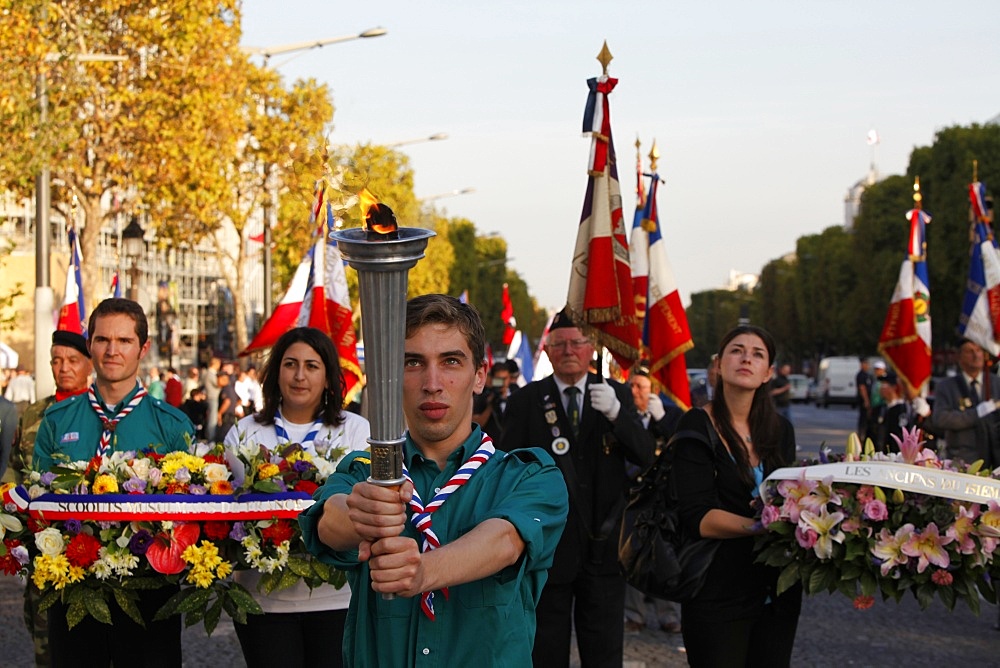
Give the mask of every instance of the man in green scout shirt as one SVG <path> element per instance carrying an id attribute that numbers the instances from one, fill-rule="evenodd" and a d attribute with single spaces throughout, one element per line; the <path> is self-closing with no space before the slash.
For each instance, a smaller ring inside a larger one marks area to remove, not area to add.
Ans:
<path id="1" fill-rule="evenodd" d="M 346 570 L 353 592 L 344 639 L 344 665 L 361 667 L 390 666 L 529 665 L 535 628 L 534 611 L 567 515 L 568 499 L 563 477 L 547 452 L 534 448 L 499 453 L 472 419 L 472 395 L 482 391 L 486 378 L 485 335 L 479 315 L 472 307 L 445 295 L 425 295 L 411 300 L 407 305 L 403 390 L 403 408 L 408 429 L 403 455 L 408 479 L 399 490 L 367 483 L 371 465 L 366 452 L 357 452 L 345 458 L 316 495 L 318 503 L 299 517 L 307 546 L 320 560 Z M 386 601 L 383 593 L 396 594 Z"/>
<path id="2" fill-rule="evenodd" d="M 88 345 L 95 371 L 95 382 L 88 393 L 72 397 L 47 409 L 35 442 L 33 467 L 39 471 L 49 471 L 58 459 L 72 461 L 90 460 L 98 451 L 103 439 L 106 451 L 151 449 L 160 453 L 187 449 L 186 436 L 192 436 L 194 429 L 187 416 L 163 401 L 148 397 L 138 380 L 139 363 L 149 351 L 148 326 L 145 314 L 137 303 L 121 298 L 104 300 L 91 314 Z"/>
<path id="3" fill-rule="evenodd" d="M 92 370 L 86 339 L 78 333 L 58 330 L 52 333 L 52 345 L 50 351 L 50 364 L 56 387 L 55 394 L 37 401 L 29 406 L 21 417 L 18 432 L 11 451 L 8 466 L 1 481 L 22 483 L 23 471 L 30 468 L 35 438 L 45 410 L 50 406 L 71 396 L 86 392 Z M 41 593 L 29 579 L 25 587 L 24 619 L 26 627 L 34 642 L 35 665 L 40 668 L 49 666 L 47 613 L 38 610 Z"/>
<path id="4" fill-rule="evenodd" d="M 149 351 L 148 324 L 144 313 L 138 303 L 113 297 L 100 303 L 90 316 L 88 349 L 94 366 L 95 381 L 86 394 L 76 395 L 53 405 L 45 413 L 35 441 L 33 468 L 44 472 L 60 461 L 89 460 L 97 454 L 115 451 L 151 449 L 161 453 L 187 449 L 187 441 L 194 433 L 193 425 L 183 413 L 166 403 L 149 397 L 137 377 L 140 362 Z M 146 626 L 139 626 L 117 606 L 111 606 L 112 624 L 108 625 L 88 617 L 69 630 L 66 619 L 66 606 L 58 602 L 50 607 L 48 616 L 50 653 L 53 667 L 79 666 L 84 651 L 87 666 L 181 666 L 181 616 L 153 622 L 154 613 L 177 591 L 177 586 L 141 591 L 137 604 Z"/>

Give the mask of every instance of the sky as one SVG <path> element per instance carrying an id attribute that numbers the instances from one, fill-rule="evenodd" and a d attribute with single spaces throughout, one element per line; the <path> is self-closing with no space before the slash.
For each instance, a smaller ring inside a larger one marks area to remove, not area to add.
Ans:
<path id="1" fill-rule="evenodd" d="M 660 154 L 659 219 L 681 295 L 726 286 L 731 271 L 756 274 L 770 261 L 794 251 L 796 238 L 844 223 L 844 200 L 850 186 L 865 177 L 873 160 L 881 176 L 904 173 L 913 148 L 930 145 L 941 128 L 987 122 L 1000 114 L 1000 97 L 991 71 L 1000 61 L 1000 28 L 996 0 L 878 0 L 746 1 L 510 0 L 502 3 L 407 0 L 344 3 L 337 0 L 243 0 L 243 45 L 270 47 L 355 34 L 377 26 L 388 30 L 385 36 L 344 42 L 270 59 L 287 81 L 309 76 L 330 85 L 336 110 L 330 142 L 390 144 L 446 132 L 448 140 L 403 145 L 414 172 L 417 198 L 473 187 L 473 193 L 433 200 L 442 214 L 470 219 L 482 234 L 497 232 L 507 240 L 509 261 L 541 305 L 558 310 L 565 304 L 573 250 L 585 191 L 590 140 L 581 133 L 588 78 L 602 74 L 596 57 L 605 39 L 613 56 L 608 75 L 620 79 L 610 98 L 610 116 L 618 159 L 624 212 L 630 229 L 635 203 L 635 141 L 639 137 L 645 169 L 654 139 Z M 900 249 L 904 248 L 909 227 L 900 211 Z M 872 147 L 866 139 L 873 128 L 881 140 Z"/>

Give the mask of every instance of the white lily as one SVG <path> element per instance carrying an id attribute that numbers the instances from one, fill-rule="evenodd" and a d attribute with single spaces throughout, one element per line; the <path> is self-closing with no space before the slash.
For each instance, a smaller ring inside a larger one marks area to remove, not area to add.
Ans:
<path id="1" fill-rule="evenodd" d="M 824 506 L 818 514 L 808 510 L 803 510 L 800 515 L 800 524 L 815 531 L 818 537 L 813 549 L 819 559 L 828 559 L 832 557 L 833 543 L 842 543 L 846 536 L 839 528 L 839 524 L 845 517 L 844 513 L 840 512 L 829 513 Z"/>

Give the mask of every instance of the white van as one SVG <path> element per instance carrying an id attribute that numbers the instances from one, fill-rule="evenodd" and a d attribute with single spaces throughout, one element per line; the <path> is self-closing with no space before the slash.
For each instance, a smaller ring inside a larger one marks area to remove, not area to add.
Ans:
<path id="1" fill-rule="evenodd" d="M 819 364 L 817 374 L 817 406 L 824 407 L 835 403 L 848 404 L 853 407 L 857 407 L 857 396 L 856 377 L 860 369 L 860 364 L 858 356 L 824 357 Z"/>

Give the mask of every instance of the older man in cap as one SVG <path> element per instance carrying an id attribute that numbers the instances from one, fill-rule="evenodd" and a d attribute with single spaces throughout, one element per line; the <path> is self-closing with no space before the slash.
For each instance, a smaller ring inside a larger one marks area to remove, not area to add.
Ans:
<path id="1" fill-rule="evenodd" d="M 3 475 L 3 482 L 22 482 L 22 471 L 30 469 L 35 438 L 45 410 L 56 402 L 86 392 L 92 370 L 92 365 L 85 338 L 77 333 L 62 330 L 53 332 L 50 353 L 50 365 L 56 385 L 56 393 L 30 404 L 21 418 L 17 436 L 9 454 L 9 463 Z M 41 593 L 29 580 L 25 587 L 24 618 L 25 624 L 34 644 L 35 666 L 49 666 L 47 614 L 38 610 Z"/>
<path id="2" fill-rule="evenodd" d="M 556 668 L 569 667 L 571 632 L 574 625 L 582 666 L 622 666 L 623 656 L 625 581 L 618 562 L 618 537 L 629 484 L 626 462 L 643 469 L 654 460 L 654 440 L 641 421 L 629 388 L 589 372 L 596 346 L 563 311 L 553 321 L 544 347 L 553 367 L 553 375 L 526 385 L 508 399 L 500 448 L 504 450 L 533 446 L 542 447 L 553 457 L 564 477 L 569 493 L 569 516 L 537 608 L 537 627 L 532 659 L 535 667 Z"/>
<path id="3" fill-rule="evenodd" d="M 81 334 L 59 330 L 52 333 L 52 344 L 50 350 L 50 365 L 56 387 L 56 393 L 37 401 L 27 408 L 20 420 L 20 425 L 14 446 L 9 453 L 9 461 L 6 457 L 2 460 L 8 468 L 3 474 L 3 482 L 21 482 L 21 472 L 30 469 L 35 438 L 45 410 L 58 401 L 86 392 L 92 370 L 92 366 L 86 340 Z"/>

